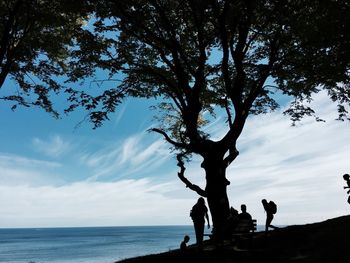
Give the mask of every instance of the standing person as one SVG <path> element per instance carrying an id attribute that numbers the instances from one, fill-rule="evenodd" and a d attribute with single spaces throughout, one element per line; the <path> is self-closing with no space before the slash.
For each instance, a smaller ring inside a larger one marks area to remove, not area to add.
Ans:
<path id="1" fill-rule="evenodd" d="M 344 173 L 343 178 L 346 182 L 347 184 L 347 186 L 344 186 L 344 189 L 349 189 L 347 192 L 349 195 L 350 191 L 350 175 L 349 174 L 345 174 Z"/>
<path id="2" fill-rule="evenodd" d="M 208 224 L 208 228 L 210 228 L 210 226 L 208 214 L 208 210 L 205 204 L 205 201 L 203 197 L 200 197 L 197 202 L 192 208 L 190 215 L 193 221 L 196 237 L 196 242 L 198 246 L 202 245 L 203 241 L 205 218 L 207 219 Z"/>
<path id="3" fill-rule="evenodd" d="M 344 173 L 343 178 L 346 182 L 347 184 L 347 186 L 344 186 L 344 189 L 349 189 L 347 192 L 348 195 L 350 192 L 350 176 L 349 174 L 345 174 Z M 348 200 L 349 205 L 350 203 L 350 196 L 349 196 L 347 202 Z"/>
<path id="4" fill-rule="evenodd" d="M 266 199 L 262 199 L 262 203 L 265 211 L 266 213 L 265 233 L 267 233 L 269 227 L 272 228 L 276 229 L 278 227 L 273 226 L 271 223 L 274 217 L 274 213 L 275 215 L 277 211 L 277 206 L 273 201 L 267 202 L 267 200 Z"/>

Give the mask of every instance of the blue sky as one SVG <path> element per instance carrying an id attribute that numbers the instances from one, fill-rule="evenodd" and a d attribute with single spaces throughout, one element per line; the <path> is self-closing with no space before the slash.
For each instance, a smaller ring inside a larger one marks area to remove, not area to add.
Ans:
<path id="1" fill-rule="evenodd" d="M 58 120 L 54 119 L 40 109 L 27 109 L 19 108 L 13 113 L 5 103 L 0 104 L 0 211 L 0 227 L 104 226 L 125 225 L 156 225 L 191 224 L 189 211 L 197 198 L 196 194 L 188 189 L 178 180 L 176 163 L 165 142 L 159 135 L 147 132 L 154 123 L 152 117 L 155 112 L 149 109 L 149 101 L 137 99 L 128 99 L 102 128 L 94 130 L 87 121 L 76 127 L 84 117 L 84 113 L 78 112 Z M 250 117 L 238 143 L 240 155 L 228 170 L 228 179 L 232 182 L 228 189 L 231 205 L 237 208 L 243 203 L 247 204 L 248 210 L 263 225 L 265 215 L 260 202 L 261 198 L 272 199 L 278 204 L 278 213 L 275 218 L 275 224 L 293 224 L 308 223 L 346 214 L 349 210 L 342 174 L 350 171 L 349 155 L 350 123 L 335 121 L 336 109 L 324 93 L 319 93 L 313 103 L 327 123 L 320 123 L 307 118 L 293 128 L 288 118 L 282 115 L 283 108 L 271 114 Z M 188 178 L 202 186 L 204 185 L 204 172 L 200 167 L 201 159 L 195 158 L 186 171 Z M 222 125 L 223 116 L 218 115 L 216 121 L 206 129 L 215 137 L 219 137 L 225 129 Z"/>

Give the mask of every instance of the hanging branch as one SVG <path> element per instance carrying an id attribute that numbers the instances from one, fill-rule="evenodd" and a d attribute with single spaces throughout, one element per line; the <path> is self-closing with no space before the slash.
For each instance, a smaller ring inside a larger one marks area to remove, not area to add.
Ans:
<path id="1" fill-rule="evenodd" d="M 184 175 L 185 169 L 184 163 L 182 159 L 184 155 L 185 154 L 181 153 L 177 155 L 177 159 L 178 161 L 177 166 L 181 167 L 180 168 L 180 171 L 178 172 L 178 176 L 181 181 L 186 185 L 186 187 L 198 193 L 200 196 L 207 197 L 207 195 L 206 191 L 202 189 L 198 186 L 194 184 L 192 184 Z"/>
<path id="2" fill-rule="evenodd" d="M 162 135 L 163 135 L 163 136 L 167 142 L 175 146 L 175 147 L 187 149 L 188 147 L 188 145 L 186 144 L 177 142 L 171 139 L 168 134 L 164 131 L 160 129 L 156 128 L 152 128 L 152 129 L 149 130 L 152 131 L 153 131 L 158 133 Z"/>

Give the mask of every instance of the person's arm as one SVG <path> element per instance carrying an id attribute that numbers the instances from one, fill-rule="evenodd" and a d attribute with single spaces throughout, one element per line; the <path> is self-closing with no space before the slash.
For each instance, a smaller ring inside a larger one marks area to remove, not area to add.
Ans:
<path id="1" fill-rule="evenodd" d="M 209 229 L 210 227 L 210 225 L 208 213 L 206 211 L 205 216 L 207 220 L 208 226 Z"/>

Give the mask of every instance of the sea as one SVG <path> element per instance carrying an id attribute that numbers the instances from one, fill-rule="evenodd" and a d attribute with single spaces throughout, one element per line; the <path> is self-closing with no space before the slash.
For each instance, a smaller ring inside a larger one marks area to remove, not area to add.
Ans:
<path id="1" fill-rule="evenodd" d="M 190 236 L 190 244 L 195 242 L 195 238 L 193 226 L 154 226 L 138 227 L 134 226 L 132 227 L 93 227 L 71 228 L 36 228 L 0 229 L 0 262 L 17 263 L 87 263 L 112 263 L 127 258 L 149 254 L 164 252 L 178 248 L 185 234 Z"/>
<path id="2" fill-rule="evenodd" d="M 195 236 L 193 226 L 133 226 L 131 227 L 86 227 L 64 228 L 32 228 L 0 229 L 0 262 L 13 263 L 103 263 L 112 263 L 124 259 L 139 256 L 163 252 L 179 248 L 181 242 L 185 235 L 190 235 L 190 240 L 189 245 L 195 243 Z M 263 230 L 263 226 L 257 225 L 257 231 Z M 207 233 L 211 231 L 206 229 Z"/>

